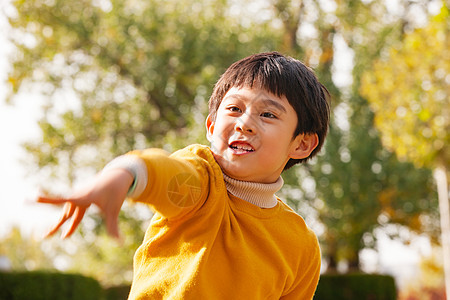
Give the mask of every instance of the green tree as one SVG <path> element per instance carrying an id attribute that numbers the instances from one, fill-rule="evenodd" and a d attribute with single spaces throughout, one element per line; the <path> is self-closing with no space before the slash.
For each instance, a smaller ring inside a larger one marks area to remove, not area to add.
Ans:
<path id="1" fill-rule="evenodd" d="M 411 161 L 420 166 L 425 166 L 435 169 L 435 173 L 438 187 L 441 218 L 441 228 L 447 293 L 450 293 L 450 217 L 448 193 L 449 180 L 447 167 L 450 163 L 450 152 L 449 148 L 450 136 L 450 55 L 448 50 L 450 46 L 450 21 L 448 8 L 444 4 L 440 14 L 431 19 L 427 26 L 407 34 L 401 44 L 391 47 L 387 55 L 374 62 L 372 70 L 364 75 L 361 91 L 369 100 L 376 114 L 375 121 L 382 134 L 382 138 L 385 145 L 396 152 L 398 156 Z"/>
<path id="2" fill-rule="evenodd" d="M 0 257 L 4 257 L 8 259 L 10 265 L 13 270 L 22 271 L 29 271 L 41 269 L 50 270 L 54 270 L 55 268 L 53 256 L 55 250 L 48 251 L 49 242 L 45 245 L 41 243 L 38 239 L 31 237 L 24 236 L 20 229 L 17 227 L 13 227 L 8 234 L 3 237 L 0 242 Z"/>
<path id="3" fill-rule="evenodd" d="M 40 122 L 43 138 L 40 142 L 27 144 L 27 149 L 33 153 L 39 168 L 48 167 L 68 176 L 71 183 L 75 179 L 74 166 L 92 166 L 98 169 L 113 157 L 132 149 L 151 145 L 157 147 L 169 147 L 174 144 L 182 144 L 189 137 L 199 140 L 198 128 L 203 128 L 206 100 L 214 82 L 225 66 L 249 53 L 274 48 L 275 39 L 265 24 L 255 26 L 247 33 L 246 28 L 227 9 L 227 2 L 222 0 L 206 1 L 146 1 L 138 4 L 134 1 L 53 1 L 34 0 L 13 2 L 18 14 L 8 18 L 14 30 L 11 38 L 19 52 L 13 59 L 13 70 L 9 75 L 12 92 L 17 93 L 25 82 L 35 83 L 48 100 L 44 115 Z M 71 103 L 74 109 L 64 111 L 58 110 Z"/>
<path id="4" fill-rule="evenodd" d="M 303 55 L 311 65 L 316 64 L 319 77 L 331 91 L 333 111 L 329 135 L 321 157 L 306 170 L 298 168 L 285 175 L 285 180 L 288 186 L 285 190 L 293 205 L 300 206 L 299 211 L 311 211 L 325 227 L 321 236 L 323 253 L 328 260 L 329 271 L 336 270 L 338 262 L 347 262 L 350 270 L 359 269 L 359 251 L 365 247 L 374 247 L 375 241 L 373 230 L 388 223 L 405 225 L 414 231 L 425 232 L 434 237 L 436 227 L 425 220 L 433 219 L 435 212 L 435 204 L 432 200 L 432 184 L 429 170 L 416 170 L 411 164 L 399 162 L 391 152 L 383 149 L 378 132 L 374 127 L 374 116 L 367 101 L 359 94 L 360 79 L 365 66 L 380 55 L 382 49 L 400 37 L 410 21 L 407 16 L 409 8 L 407 0 L 399 2 L 405 7 L 404 15 L 396 16 L 388 11 L 387 7 L 380 1 L 338 1 L 332 6 L 325 6 L 319 1 L 310 6 L 300 5 L 298 1 L 280 1 L 276 7 L 280 11 L 279 15 L 286 17 L 284 32 L 290 32 L 289 28 L 294 22 L 300 29 L 311 25 L 316 30 L 313 35 L 297 36 L 293 39 L 291 34 L 286 35 L 292 39 L 283 39 L 285 49 L 296 55 Z M 336 53 L 336 46 L 338 39 L 343 40 L 354 56 L 354 64 L 351 84 L 339 88 L 335 84 L 337 71 L 334 65 L 340 58 Z M 297 186 L 303 187 L 301 193 L 308 203 L 298 202 Z M 408 181 L 403 177 L 404 171 L 411 175 Z"/>

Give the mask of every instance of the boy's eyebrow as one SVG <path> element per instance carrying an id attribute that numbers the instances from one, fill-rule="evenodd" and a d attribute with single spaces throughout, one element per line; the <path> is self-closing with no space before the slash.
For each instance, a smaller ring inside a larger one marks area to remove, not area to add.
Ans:
<path id="1" fill-rule="evenodd" d="M 273 99 L 267 98 L 262 100 L 265 105 L 269 106 L 273 106 L 278 109 L 285 113 L 287 112 L 285 107 L 281 104 Z"/>
<path id="2" fill-rule="evenodd" d="M 265 106 L 272 106 L 280 110 L 285 113 L 287 112 L 286 108 L 281 104 L 277 101 L 270 98 L 265 98 L 261 100 Z M 228 95 L 230 96 L 226 96 L 224 100 L 227 98 L 243 99 L 247 98 L 241 95 Z"/>

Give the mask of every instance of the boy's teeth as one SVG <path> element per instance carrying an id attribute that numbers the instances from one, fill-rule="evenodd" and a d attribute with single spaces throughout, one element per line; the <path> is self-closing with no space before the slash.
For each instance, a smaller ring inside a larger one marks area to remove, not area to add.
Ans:
<path id="1" fill-rule="evenodd" d="M 248 151 L 253 151 L 253 150 L 250 146 L 244 145 L 232 145 L 231 147 L 235 149 L 243 150 Z"/>

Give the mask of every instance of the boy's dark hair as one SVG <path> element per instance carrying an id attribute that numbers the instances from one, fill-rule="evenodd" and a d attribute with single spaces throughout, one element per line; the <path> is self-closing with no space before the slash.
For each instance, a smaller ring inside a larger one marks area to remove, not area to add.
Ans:
<path id="1" fill-rule="evenodd" d="M 212 120 L 215 120 L 217 111 L 223 98 L 230 88 L 253 87 L 261 88 L 279 97 L 284 95 L 297 114 L 298 122 L 293 138 L 300 134 L 317 134 L 319 139 L 318 145 L 312 152 L 309 157 L 302 159 L 290 159 L 287 163 L 284 169 L 285 170 L 314 156 L 319 152 L 324 142 L 328 129 L 330 110 L 328 101 L 329 97 L 329 91 L 318 80 L 313 71 L 298 60 L 284 56 L 277 52 L 266 52 L 252 55 L 234 63 L 228 68 L 215 85 L 214 89 L 209 101 L 209 112 Z"/>

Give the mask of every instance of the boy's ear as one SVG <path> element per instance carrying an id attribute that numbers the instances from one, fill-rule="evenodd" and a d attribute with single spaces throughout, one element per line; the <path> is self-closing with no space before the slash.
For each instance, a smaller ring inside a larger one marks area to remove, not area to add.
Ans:
<path id="1" fill-rule="evenodd" d="M 207 132 L 206 136 L 209 142 L 212 142 L 212 136 L 214 129 L 214 122 L 212 120 L 211 115 L 208 115 L 206 119 L 205 125 L 206 125 Z"/>
<path id="2" fill-rule="evenodd" d="M 318 135 L 314 133 L 315 134 L 300 134 L 295 138 L 294 143 L 294 147 L 295 147 L 291 153 L 290 158 L 295 159 L 302 159 L 308 157 L 311 153 L 317 146 L 319 142 L 319 140 Z"/>

